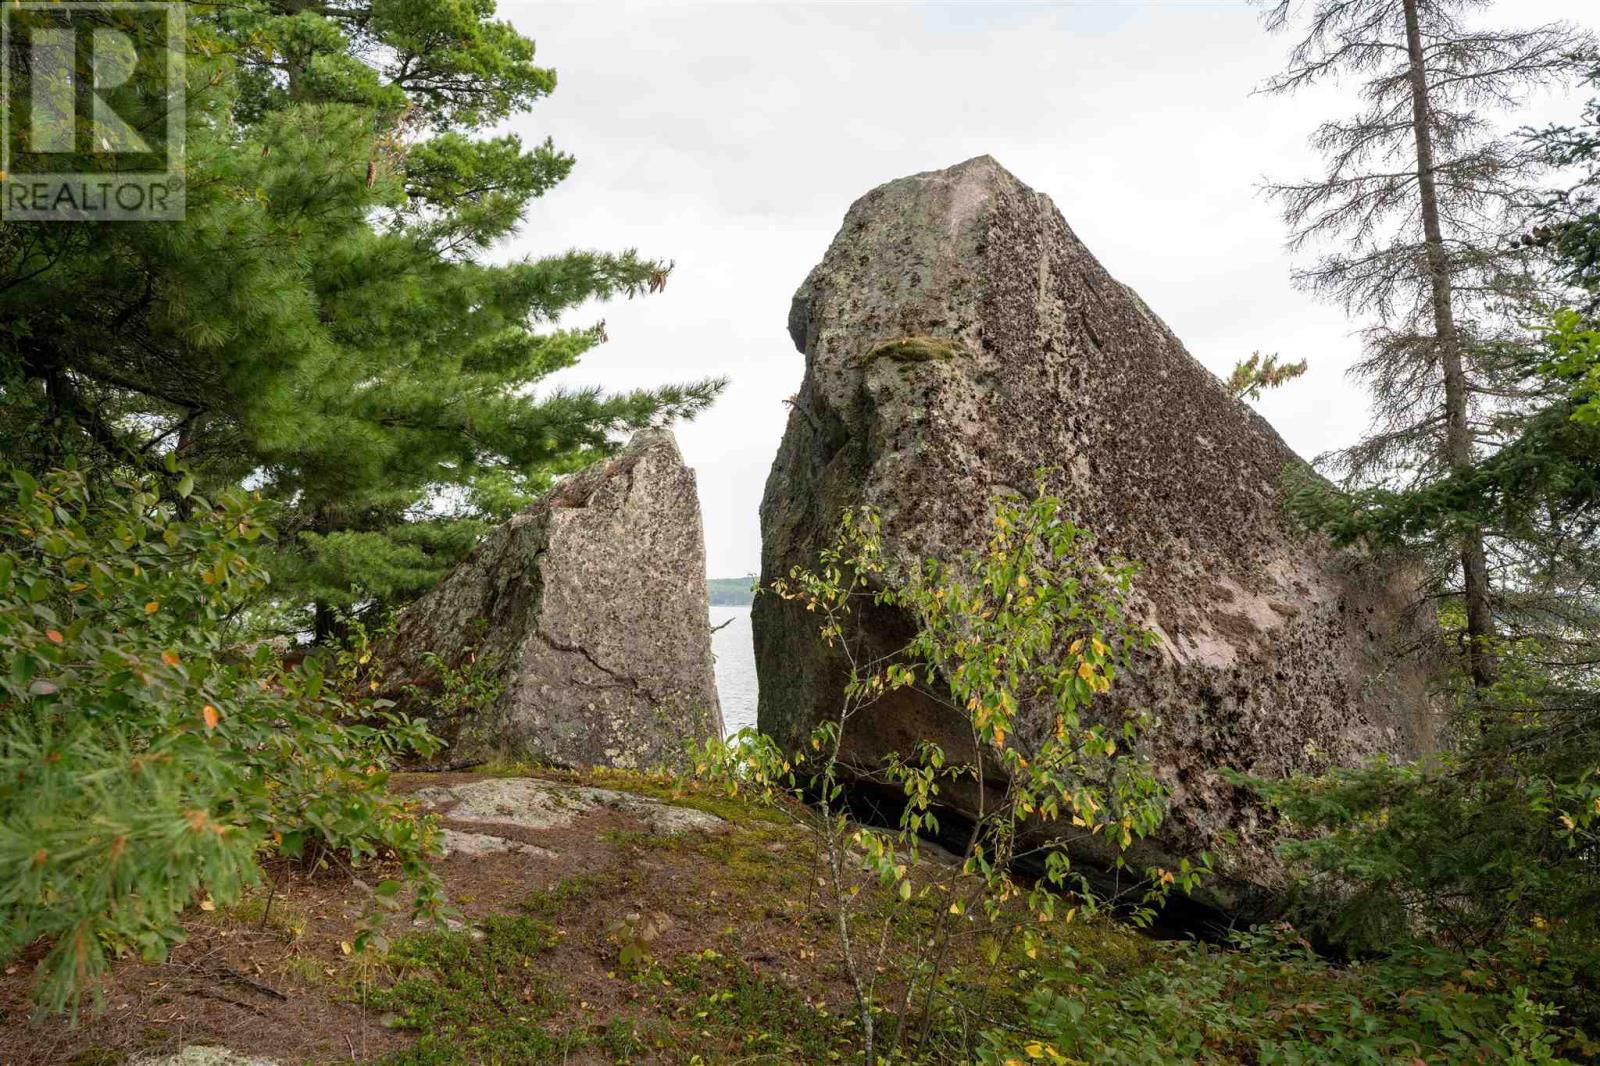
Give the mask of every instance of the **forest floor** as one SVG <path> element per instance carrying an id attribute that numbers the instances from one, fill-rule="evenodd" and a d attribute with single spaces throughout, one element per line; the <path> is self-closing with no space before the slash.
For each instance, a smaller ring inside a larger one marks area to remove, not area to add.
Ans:
<path id="1" fill-rule="evenodd" d="M 486 774 L 398 775 L 394 786 L 440 812 L 458 847 L 437 866 L 459 918 L 450 930 L 412 928 L 404 919 L 391 919 L 385 948 L 352 949 L 368 893 L 346 870 L 307 871 L 283 862 L 269 869 L 269 881 L 232 907 L 189 913 L 186 941 L 164 963 L 124 962 L 116 966 L 101 1008 L 75 1022 L 30 1018 L 30 957 L 17 960 L 0 977 L 0 1064 L 7 1066 L 109 1066 L 201 1046 L 220 1046 L 277 1063 L 550 1063 L 823 1062 L 848 1059 L 860 1044 L 850 983 L 840 962 L 814 839 L 782 813 L 752 807 L 700 786 L 611 771 L 582 775 L 553 772 L 515 778 Z M 464 820 L 453 797 L 520 780 L 556 787 L 561 812 L 518 826 L 508 805 L 505 824 L 496 824 L 493 803 Z M 930 916 L 863 880 L 860 906 L 899 936 Z M 1079 934 L 1116 953 L 1142 953 L 1150 942 L 1111 924 L 1081 924 Z M 581 794 L 590 785 L 672 805 L 559 801 L 563 788 Z M 470 854 L 461 848 L 491 835 L 517 850 Z M 716 816 L 663 825 L 662 815 L 686 810 Z M 360 881 L 375 884 L 385 870 L 362 869 Z M 928 877 L 949 869 L 931 861 Z"/>
<path id="2" fill-rule="evenodd" d="M 663 1064 L 766 1066 L 862 1061 L 863 1035 L 851 978 L 841 959 L 827 866 L 799 812 L 753 806 L 704 784 L 607 770 L 580 774 L 509 768 L 505 773 L 398 775 L 392 785 L 441 819 L 449 852 L 436 865 L 455 913 L 444 929 L 396 914 L 366 951 L 355 948 L 385 868 L 272 864 L 265 882 L 235 905 L 190 908 L 185 941 L 163 962 L 122 961 L 114 969 L 99 1007 L 75 1020 L 33 1017 L 30 970 L 45 948 L 11 961 L 0 975 L 0 1066 L 289 1066 L 342 1063 L 412 1066 Z M 1424 960 L 1422 968 L 1325 961 L 1287 929 L 1275 946 L 1243 949 L 1153 938 L 1102 916 L 1040 924 L 1012 906 L 993 925 L 947 908 L 930 889 L 958 875 L 951 856 L 930 846 L 910 869 L 908 899 L 862 873 L 848 886 L 862 979 L 873 983 L 879 1049 L 905 1018 L 900 1063 L 1032 1066 L 1392 1062 L 1415 1066 L 1522 1061 L 1600 1062 L 1600 1046 L 1575 1029 L 1552 1039 L 1566 1058 L 1510 1058 L 1485 1048 L 1506 1047 L 1528 1026 L 1497 971 Z M 917 955 L 937 954 L 944 977 L 937 997 L 903 1002 L 904 978 Z M 925 952 L 936 927 L 951 932 L 948 951 Z"/>

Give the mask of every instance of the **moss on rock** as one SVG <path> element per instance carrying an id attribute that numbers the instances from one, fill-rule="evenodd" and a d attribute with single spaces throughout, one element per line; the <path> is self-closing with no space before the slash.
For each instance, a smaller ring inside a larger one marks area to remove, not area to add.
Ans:
<path id="1" fill-rule="evenodd" d="M 907 336 L 879 343 L 869 350 L 866 358 L 868 362 L 885 357 L 903 363 L 915 363 L 953 360 L 962 350 L 959 344 L 948 339 L 928 336 Z"/>

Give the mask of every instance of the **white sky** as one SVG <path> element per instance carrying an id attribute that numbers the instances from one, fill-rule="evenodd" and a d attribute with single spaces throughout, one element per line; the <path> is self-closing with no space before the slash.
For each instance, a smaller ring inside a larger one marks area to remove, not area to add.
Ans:
<path id="1" fill-rule="evenodd" d="M 556 381 L 621 389 L 726 374 L 732 382 L 714 409 L 676 430 L 687 460 L 698 471 L 710 576 L 738 576 L 759 569 L 758 501 L 804 366 L 785 331 L 791 295 L 830 243 L 850 202 L 881 182 L 989 153 L 1028 184 L 1052 196 L 1068 222 L 1113 275 L 1137 290 L 1205 365 L 1221 374 L 1255 348 L 1311 360 L 1311 372 L 1257 404 L 1290 444 L 1307 458 L 1353 440 L 1366 423 L 1364 398 L 1343 374 L 1358 352 L 1348 319 L 1293 288 L 1278 209 L 1257 192 L 1262 177 L 1298 178 L 1319 172 L 1304 140 L 1317 120 L 1347 111 L 1334 93 L 1269 100 L 1250 91 L 1280 67 L 1291 39 L 1263 32 L 1255 9 L 1241 2 L 1087 2 L 1044 5 L 837 3 L 554 3 L 502 0 L 500 13 L 537 42 L 540 62 L 559 71 L 557 93 L 512 124 L 529 141 L 549 137 L 578 160 L 570 179 L 534 206 L 510 254 L 542 254 L 575 246 L 640 252 L 677 263 L 667 290 L 659 295 L 584 309 L 574 321 L 606 320 L 611 340 Z M 1600 5 L 1588 0 L 1500 0 L 1493 21 L 1523 26 L 1562 17 L 1600 30 Z M 1576 116 L 1579 96 L 1539 107 L 1550 117 Z"/>

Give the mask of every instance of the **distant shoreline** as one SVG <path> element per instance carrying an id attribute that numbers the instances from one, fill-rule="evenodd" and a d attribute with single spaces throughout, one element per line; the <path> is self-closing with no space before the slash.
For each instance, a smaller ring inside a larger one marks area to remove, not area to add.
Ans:
<path id="1" fill-rule="evenodd" d="M 708 579 L 707 584 L 710 606 L 749 606 L 753 603 L 754 590 L 758 579 L 753 574 L 742 577 Z"/>

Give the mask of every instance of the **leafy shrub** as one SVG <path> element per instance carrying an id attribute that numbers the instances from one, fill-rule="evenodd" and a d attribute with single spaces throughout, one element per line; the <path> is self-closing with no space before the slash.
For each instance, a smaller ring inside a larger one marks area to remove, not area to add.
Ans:
<path id="1" fill-rule="evenodd" d="M 1578 313 L 1570 309 L 1561 309 L 1554 313 L 1552 328 L 1545 336 L 1550 348 L 1550 361 L 1543 369 L 1549 377 L 1570 387 L 1575 409 L 1572 416 L 1574 420 L 1591 423 L 1600 422 L 1600 329 L 1595 329 Z"/>
<path id="2" fill-rule="evenodd" d="M 1169 1063 L 1328 1064 L 1572 1063 L 1600 1053 L 1600 1046 L 1551 1022 L 1556 1010 L 1529 988 L 1542 976 L 1508 969 L 1494 952 L 1457 953 L 1411 946 L 1382 959 L 1341 966 L 1330 964 L 1285 925 L 1242 936 L 1232 948 L 1173 943 L 1150 947 L 1158 957 L 1128 969 L 1109 964 L 1095 953 L 1062 948 L 1043 957 L 1012 1026 L 988 1031 L 980 1061 L 991 1064 L 1034 1062 L 1164 1066 Z"/>
<path id="3" fill-rule="evenodd" d="M 1062 502 L 1042 491 L 1032 499 L 998 499 L 987 545 L 958 559 L 899 566 L 884 550 L 877 516 L 869 510 L 845 514 L 835 544 L 821 554 L 816 570 L 797 569 L 770 590 L 818 617 L 820 639 L 841 652 L 851 669 L 836 716 L 811 733 L 808 750 L 785 752 L 770 738 L 747 732 L 728 744 L 713 740 L 697 753 L 697 767 L 761 802 L 798 813 L 807 809 L 788 800 L 816 801 L 817 809 L 801 819 L 814 832 L 829 872 L 826 888 L 842 962 L 854 988 L 865 1059 L 874 1062 L 875 1044 L 891 1057 L 905 1050 L 912 1016 L 927 1020 L 945 983 L 954 940 L 968 940 L 981 922 L 991 966 L 1016 942 L 1034 954 L 1044 922 L 1069 920 L 1101 900 L 1070 858 L 1074 843 L 1091 847 L 1121 869 L 1124 849 L 1160 827 L 1167 799 L 1147 760 L 1134 752 L 1144 718 L 1096 703 L 1147 636 L 1128 610 L 1133 569 L 1099 562 L 1090 535 L 1067 519 Z M 914 751 L 891 753 L 879 767 L 843 766 L 841 754 L 853 718 L 889 693 L 914 688 L 963 717 L 974 758 L 923 741 Z M 957 876 L 931 881 L 915 876 L 920 834 L 938 831 L 940 795 L 964 788 L 979 796 Z M 890 924 L 874 930 L 863 916 L 857 875 L 864 875 L 935 915 L 931 936 L 898 937 Z M 874 780 L 904 797 L 898 833 L 867 832 L 851 821 L 844 790 L 850 780 Z M 877 657 L 866 651 L 856 614 L 868 604 L 898 608 L 917 625 L 905 647 Z M 1137 917 L 1174 886 L 1192 888 L 1205 869 L 1202 861 L 1132 877 Z M 1029 888 L 1012 878 L 1013 861 L 1023 850 L 1043 868 Z M 905 976 L 892 993 L 878 979 L 892 961 Z M 878 1040 L 878 1014 L 894 1021 L 893 1034 Z"/>
<path id="4" fill-rule="evenodd" d="M 1517 971 L 1532 993 L 1560 1009 L 1564 1024 L 1600 1027 L 1600 712 L 1594 693 L 1543 666 L 1536 641 L 1497 644 L 1498 679 L 1488 690 L 1463 692 L 1454 713 L 1456 740 L 1449 750 L 1412 765 L 1378 760 L 1364 767 L 1336 769 L 1322 776 L 1271 781 L 1228 775 L 1253 788 L 1284 816 L 1290 834 L 1279 847 L 1301 874 L 1297 922 L 1360 957 L 1437 949 L 1492 958 L 1501 969 Z"/>
<path id="5" fill-rule="evenodd" d="M 157 959 L 182 937 L 177 915 L 193 901 L 208 908 L 234 899 L 260 876 L 258 858 L 271 851 L 358 864 L 377 855 L 398 859 L 422 911 L 439 906 L 438 886 L 425 861 L 435 848 L 432 824 L 416 819 L 384 793 L 386 757 L 405 747 L 431 752 L 434 741 L 418 723 L 346 698 L 314 659 L 289 670 L 267 646 L 248 654 L 229 647 L 230 629 L 266 583 L 254 546 L 270 536 L 245 495 L 228 492 L 213 502 L 194 495 L 188 477 L 177 481 L 177 502 L 165 500 L 147 483 L 125 481 L 99 491 L 77 470 L 55 471 L 40 481 L 14 470 L 15 504 L 0 507 L 0 958 L 9 959 L 43 937 L 55 940 L 39 967 L 39 998 L 45 1008 L 74 1007 L 118 955 L 132 951 Z M 374 913 L 396 903 L 400 882 L 376 885 Z"/>
<path id="6" fill-rule="evenodd" d="M 1600 903 L 1600 879 L 1594 870 L 1595 802 L 1600 796 L 1600 775 L 1591 770 L 1565 780 L 1546 774 L 1492 772 L 1457 754 L 1421 766 L 1379 762 L 1357 769 L 1339 769 L 1319 778 L 1253 783 L 1304 837 L 1286 841 L 1279 850 L 1305 870 L 1307 887 L 1327 886 L 1325 897 L 1339 901 L 1328 917 L 1330 939 L 1359 952 L 1409 937 L 1424 937 L 1461 951 L 1490 946 L 1519 928 L 1560 923 L 1569 935 L 1595 944 Z"/>

